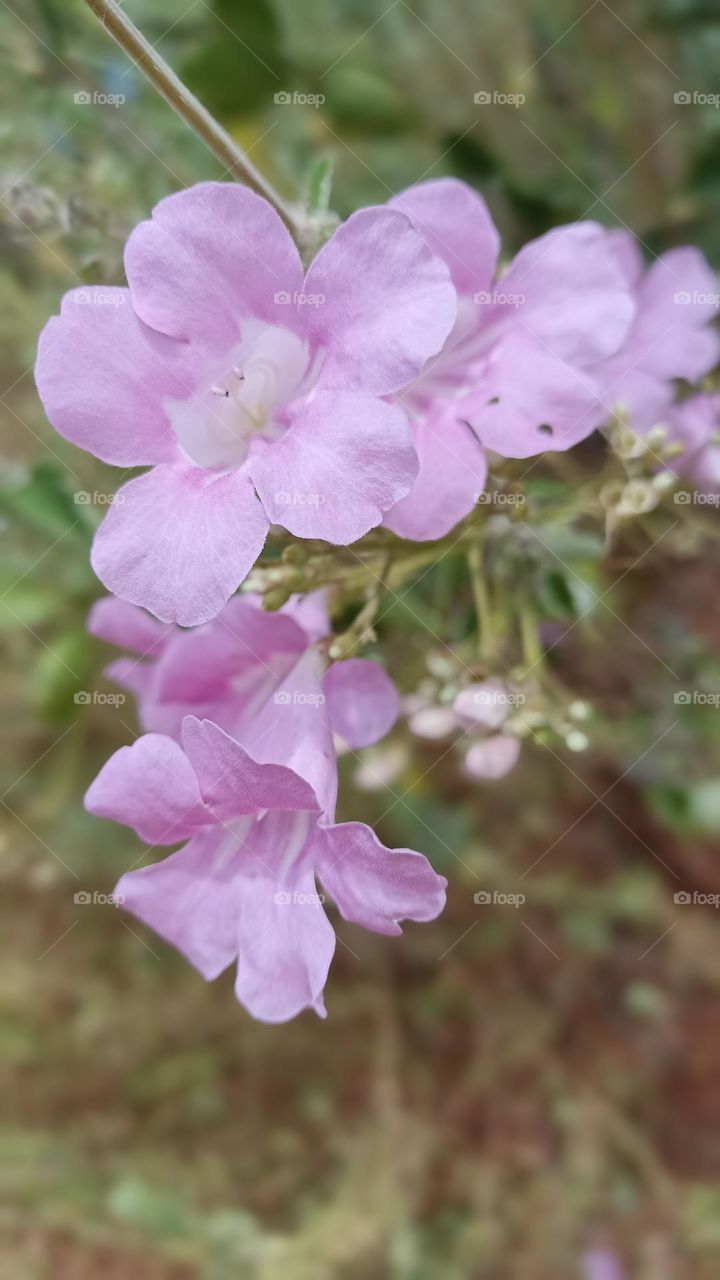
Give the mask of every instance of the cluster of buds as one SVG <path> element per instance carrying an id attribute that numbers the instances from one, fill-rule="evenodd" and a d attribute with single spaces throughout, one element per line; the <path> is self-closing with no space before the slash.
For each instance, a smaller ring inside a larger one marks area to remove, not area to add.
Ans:
<path id="1" fill-rule="evenodd" d="M 521 683 L 513 672 L 506 676 L 487 675 L 477 680 L 467 677 L 467 670 L 460 672 L 452 659 L 443 654 L 431 653 L 427 658 L 428 673 L 415 692 L 404 699 L 403 707 L 411 733 L 422 739 L 451 742 L 462 757 L 464 771 L 474 779 L 493 780 L 506 776 L 519 760 L 522 741 L 529 738 L 543 742 L 553 739 L 574 752 L 584 751 L 590 743 L 581 726 L 590 716 L 589 704 L 577 699 L 561 704 L 538 683 Z"/>
<path id="2" fill-rule="evenodd" d="M 600 501 L 605 510 L 609 530 L 622 521 L 648 514 L 657 508 L 669 493 L 677 487 L 680 478 L 671 465 L 685 449 L 682 443 L 672 440 L 665 424 L 656 424 L 647 434 L 640 435 L 630 427 L 627 412 L 621 407 L 617 407 L 607 436 L 611 451 L 620 464 L 621 474 L 604 485 L 600 493 Z"/>

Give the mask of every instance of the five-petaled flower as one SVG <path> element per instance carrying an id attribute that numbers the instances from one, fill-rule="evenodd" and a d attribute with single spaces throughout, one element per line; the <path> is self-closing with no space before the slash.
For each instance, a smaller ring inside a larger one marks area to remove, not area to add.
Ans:
<path id="1" fill-rule="evenodd" d="M 270 524 L 279 523 L 294 534 L 346 545 L 364 535 L 410 488 L 418 468 L 404 411 L 387 398 L 412 382 L 443 343 L 455 320 L 456 296 L 446 267 L 398 209 L 364 209 L 340 226 L 304 274 L 297 248 L 268 202 L 240 185 L 208 182 L 166 197 L 129 237 L 124 257 L 129 289 L 72 290 L 41 335 L 35 378 L 49 418 L 61 435 L 107 462 L 123 468 L 153 467 L 123 487 L 123 502 L 112 506 L 96 534 L 91 561 L 102 582 L 118 596 L 145 607 L 162 620 L 192 626 L 213 617 L 245 577 L 262 548 Z M 323 303 L 303 306 L 309 296 Z"/>

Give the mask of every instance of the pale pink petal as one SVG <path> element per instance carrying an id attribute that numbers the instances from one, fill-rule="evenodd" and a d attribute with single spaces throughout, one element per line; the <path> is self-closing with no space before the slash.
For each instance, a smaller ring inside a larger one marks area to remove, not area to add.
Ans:
<path id="1" fill-rule="evenodd" d="M 290 768 L 272 763 L 259 763 L 248 754 L 241 745 L 210 721 L 188 716 L 183 722 L 183 746 L 197 777 L 203 800 L 219 821 L 224 822 L 240 816 L 269 810 L 304 811 L 319 811 L 319 806 L 313 789 Z"/>
<path id="2" fill-rule="evenodd" d="M 477 724 L 492 729 L 498 728 L 507 717 L 513 705 L 512 698 L 506 685 L 500 680 L 489 679 L 468 685 L 456 697 L 453 708 L 458 717 L 468 725 Z"/>
<path id="3" fill-rule="evenodd" d="M 355 392 L 318 392 L 296 411 L 291 427 L 281 439 L 270 445 L 260 441 L 247 465 L 270 522 L 280 524 L 296 536 L 326 540 L 336 544 L 352 543 L 381 522 L 384 512 L 408 492 L 417 474 L 418 464 L 405 417 L 400 408 Z"/>
<path id="4" fill-rule="evenodd" d="M 465 757 L 465 768 L 475 779 L 494 780 L 502 778 L 515 766 L 520 754 L 520 743 L 517 738 L 500 735 L 496 735 L 472 744 Z"/>
<path id="5" fill-rule="evenodd" d="M 482 197 L 465 183 L 453 178 L 443 178 L 420 183 L 407 189 L 388 203 L 407 215 L 433 252 L 446 262 L 458 292 L 464 295 L 490 290 L 500 247 L 500 239 L 486 204 Z"/>
<path id="6" fill-rule="evenodd" d="M 229 349 L 237 340 L 240 321 L 249 316 L 274 324 L 294 324 L 295 309 L 287 300 L 302 291 L 302 270 L 299 255 L 287 230 L 269 203 L 240 184 L 204 182 L 165 198 L 155 207 L 151 220 L 139 224 L 130 235 L 125 252 L 125 268 L 136 311 L 149 326 L 174 337 L 195 340 L 205 348 Z"/>
<path id="7" fill-rule="evenodd" d="M 385 671 L 374 661 L 356 658 L 334 663 L 323 679 L 323 690 L 327 699 L 330 723 L 333 733 L 351 748 L 360 749 L 376 743 L 388 733 L 396 721 L 399 711 L 399 700 L 395 686 Z"/>
<path id="8" fill-rule="evenodd" d="M 639 242 L 633 233 L 623 228 L 616 228 L 606 231 L 607 243 L 615 259 L 622 271 L 626 283 L 634 289 L 641 281 L 645 266 L 642 249 Z"/>
<path id="9" fill-rule="evenodd" d="M 669 380 L 660 379 L 643 368 L 641 355 L 637 354 L 629 359 L 629 354 L 604 362 L 592 370 L 593 378 L 597 381 L 605 408 L 605 417 L 609 420 L 613 411 L 620 408 L 628 414 L 631 429 L 643 432 L 656 425 L 665 424 L 672 412 L 675 395 L 674 384 Z"/>
<path id="10" fill-rule="evenodd" d="M 383 525 L 402 537 L 414 540 L 429 540 L 442 537 L 473 509 L 484 489 L 487 475 L 487 464 L 484 449 L 469 425 L 452 408 L 442 412 L 429 411 L 421 419 L 412 421 L 411 430 L 420 465 L 418 477 L 409 493 L 391 508 L 384 518 Z"/>
<path id="11" fill-rule="evenodd" d="M 148 734 L 137 739 L 132 745 L 121 748 L 106 762 L 85 795 L 85 808 L 97 817 L 108 818 L 133 828 L 144 841 L 154 844 L 173 844 L 197 832 L 198 828 L 213 822 L 212 816 L 204 806 L 194 771 L 180 746 L 170 738 L 155 734 Z"/>
<path id="12" fill-rule="evenodd" d="M 317 864 L 318 874 L 335 901 L 342 916 L 347 920 L 379 933 L 394 935 L 401 933 L 400 920 L 430 921 L 439 915 L 444 906 L 447 881 L 436 873 L 423 855 L 408 849 L 391 849 L 382 845 L 371 828 L 357 821 L 326 828 Z"/>
<path id="13" fill-rule="evenodd" d="M 355 389 L 383 396 L 407 386 L 417 377 L 427 360 L 439 351 L 455 323 L 456 297 L 445 263 L 431 252 L 405 215 L 394 210 L 373 208 L 358 211 L 339 227 L 311 264 L 304 288 L 307 296 L 324 299 L 319 305 L 305 306 L 305 322 L 318 347 L 326 351 L 320 374 L 321 386 Z"/>
<path id="14" fill-rule="evenodd" d="M 587 365 L 615 352 L 626 337 L 636 310 L 625 271 L 610 250 L 605 229 L 594 222 L 582 222 L 554 229 L 524 247 L 495 286 L 495 294 L 524 300 L 505 311 L 505 324 L 520 323 L 558 357 Z"/>
<path id="15" fill-rule="evenodd" d="M 693 395 L 675 407 L 667 423 L 669 440 L 682 444 L 685 452 L 674 463 L 679 470 L 690 457 L 707 448 L 712 442 L 713 435 L 720 429 L 720 393 Z"/>
<path id="16" fill-rule="evenodd" d="M 720 358 L 720 334 L 708 323 L 717 315 L 719 291 L 716 277 L 700 252 L 692 248 L 674 249 L 655 260 L 643 274 L 642 256 L 636 240 L 623 234 L 623 238 L 614 240 L 614 249 L 628 259 L 631 241 L 634 248 L 631 271 L 637 306 L 637 315 L 629 334 L 618 352 L 593 369 L 608 412 L 620 405 L 629 412 L 631 426 L 644 430 L 667 420 L 675 397 L 674 378 L 696 381 L 711 370 Z"/>
<path id="17" fill-rule="evenodd" d="M 144 657 L 157 655 L 174 632 L 172 627 L 160 622 L 142 609 L 112 596 L 98 599 L 91 608 L 86 624 L 88 632 L 95 637 Z"/>
<path id="18" fill-rule="evenodd" d="M 145 662 L 133 657 L 121 657 L 108 664 L 103 671 L 105 678 L 125 689 L 140 701 L 139 714 L 140 721 L 144 729 L 174 736 L 163 724 L 145 724 L 141 705 L 150 697 L 154 683 L 155 667 L 153 662 Z"/>
<path id="19" fill-rule="evenodd" d="M 720 393 L 692 395 L 674 410 L 667 420 L 669 439 L 684 445 L 683 453 L 669 461 L 668 466 L 674 471 L 688 477 L 702 493 L 716 493 L 720 488 L 720 445 L 716 442 L 720 428 Z"/>
<path id="20" fill-rule="evenodd" d="M 80 287 L 64 295 L 60 317 L 51 317 L 40 336 L 35 374 L 38 390 L 49 420 L 61 436 L 104 461 L 123 468 L 171 461 L 180 456 L 175 435 L 163 405 L 166 398 L 184 400 L 193 394 L 194 383 L 181 345 L 158 335 L 149 335 L 133 310 L 128 289 Z"/>
<path id="21" fill-rule="evenodd" d="M 252 716 L 245 717 L 233 734 L 256 760 L 284 764 L 308 782 L 317 796 L 324 815 L 333 820 L 337 786 L 337 764 L 329 718 L 329 707 L 323 689 L 322 680 L 328 663 L 320 649 L 310 647 L 278 684 L 273 693 L 257 706 Z"/>
<path id="22" fill-rule="evenodd" d="M 408 715 L 408 727 L 415 736 L 432 741 L 437 741 L 447 737 L 458 729 L 457 717 L 450 706 L 422 706 Z"/>
<path id="23" fill-rule="evenodd" d="M 326 1016 L 322 995 L 335 946 L 335 934 L 324 912 L 311 871 L 306 869 L 282 888 L 277 881 L 263 877 L 255 877 L 244 886 L 241 898 L 239 933 L 239 956 L 235 991 L 238 999 L 257 1020 L 273 1023 L 284 1022 L 294 1017 L 305 1008 L 311 1008 L 321 1017 Z"/>
<path id="24" fill-rule="evenodd" d="M 158 863 L 126 873 L 117 884 L 114 895 L 119 904 L 181 952 L 206 980 L 213 980 L 238 957 L 238 922 L 241 898 L 247 883 L 243 875 L 244 853 L 241 835 L 214 828 L 197 836 L 182 849 Z"/>
<path id="25" fill-rule="evenodd" d="M 588 436 L 603 418 L 596 390 L 589 377 L 549 354 L 543 347 L 528 336 L 510 335 L 496 346 L 489 356 L 478 391 L 461 402 L 460 409 L 486 447 L 506 457 L 530 457 L 546 451 L 565 450 Z"/>
<path id="26" fill-rule="evenodd" d="M 617 355 L 602 364 L 595 373 L 602 379 L 606 404 L 624 404 L 641 427 L 661 420 L 663 407 L 673 396 L 672 378 L 696 381 L 711 370 L 720 358 L 720 334 L 708 324 L 718 313 L 719 285 L 700 251 L 690 248 L 678 248 L 665 254 L 651 265 L 637 288 L 638 315 L 627 340 Z"/>
<path id="27" fill-rule="evenodd" d="M 309 641 L 313 642 L 325 638 L 330 631 L 326 594 L 324 589 L 320 589 L 305 595 L 292 595 L 284 607 L 282 613 L 292 618 L 304 631 Z"/>
<path id="28" fill-rule="evenodd" d="M 192 466 L 160 466 L 125 485 L 96 533 L 91 558 L 94 570 L 106 587 L 125 600 L 147 608 L 161 620 L 191 627 L 214 617 L 243 580 L 263 548 L 268 522 L 244 472 L 217 473 Z"/>
<path id="29" fill-rule="evenodd" d="M 159 701 L 201 705 L 218 699 L 233 700 L 254 699 L 261 686 L 267 685 L 268 697 L 278 682 L 293 666 L 307 646 L 307 637 L 295 621 L 284 613 L 269 613 L 247 602 L 247 598 L 233 597 L 210 623 L 188 632 L 177 631 L 167 644 L 157 666 L 156 695 Z"/>

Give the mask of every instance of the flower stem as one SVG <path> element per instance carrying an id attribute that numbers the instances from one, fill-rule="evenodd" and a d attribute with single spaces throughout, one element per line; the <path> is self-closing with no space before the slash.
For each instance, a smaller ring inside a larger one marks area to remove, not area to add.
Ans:
<path id="1" fill-rule="evenodd" d="M 271 203 L 292 233 L 302 240 L 306 231 L 306 220 L 300 207 L 285 201 L 254 165 L 245 153 L 184 84 L 114 0 L 84 0 L 87 5 L 131 60 L 183 120 L 189 125 L 224 166 L 227 174 L 246 183 Z"/>
<path id="2" fill-rule="evenodd" d="M 543 662 L 544 654 L 540 641 L 537 617 L 533 608 L 523 603 L 519 605 L 518 613 L 523 652 L 523 658 L 526 665 L 525 675 Z"/>
<path id="3" fill-rule="evenodd" d="M 467 558 L 478 626 L 478 652 L 480 657 L 489 660 L 494 656 L 495 641 L 492 611 L 483 562 L 482 546 L 476 543 L 469 546 Z"/>

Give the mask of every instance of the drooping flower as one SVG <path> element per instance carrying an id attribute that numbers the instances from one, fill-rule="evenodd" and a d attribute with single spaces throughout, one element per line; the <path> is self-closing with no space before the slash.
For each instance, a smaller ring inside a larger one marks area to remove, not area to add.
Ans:
<path id="1" fill-rule="evenodd" d="M 608 252 L 604 229 L 591 221 L 558 228 L 525 246 L 505 271 L 497 275 L 499 237 L 483 199 L 462 182 L 446 178 L 413 186 L 389 203 L 409 216 L 434 252 L 446 260 L 459 298 L 457 322 L 444 347 L 410 388 L 399 397 L 411 414 L 413 437 L 420 461 L 419 476 L 409 494 L 396 504 L 383 523 L 401 535 L 420 540 L 442 536 L 473 507 L 484 487 L 487 470 L 485 448 L 507 457 L 529 457 L 547 450 L 564 450 L 584 439 L 606 416 L 592 375 L 597 364 L 618 351 L 628 332 L 636 307 L 625 272 Z"/>
<path id="2" fill-rule="evenodd" d="M 323 991 L 336 940 L 316 885 L 316 873 L 345 919 L 382 934 L 400 934 L 400 919 L 433 920 L 444 906 L 446 882 L 417 851 L 384 848 L 369 827 L 357 822 L 323 826 L 318 820 L 322 804 L 311 786 L 292 769 L 280 765 L 259 763 L 217 725 L 188 716 L 183 723 L 182 747 L 170 737 L 150 733 L 112 756 L 89 789 L 85 803 L 91 813 L 124 823 L 153 845 L 188 842 L 160 863 L 125 873 L 114 890 L 117 901 L 181 951 L 208 981 L 237 961 L 236 995 L 254 1017 L 267 1022 L 286 1021 L 308 1006 L 324 1017 Z"/>
<path id="3" fill-rule="evenodd" d="M 456 300 L 445 263 L 433 255 L 405 215 L 397 209 L 365 209 L 350 217 L 320 250 L 305 276 L 296 247 L 271 205 L 240 185 L 208 182 L 167 197 L 130 236 L 124 256 L 129 289 L 93 288 L 70 291 L 40 337 L 36 378 L 48 417 L 62 436 L 119 468 L 152 467 L 122 488 L 96 534 L 91 561 L 100 579 L 119 597 L 146 607 L 161 620 L 192 626 L 214 617 L 256 561 L 270 524 L 279 523 L 298 536 L 345 544 L 360 538 L 409 489 L 418 470 L 404 411 L 385 399 L 414 380 L 443 343 L 455 320 Z"/>
<path id="4" fill-rule="evenodd" d="M 375 661 L 355 657 L 328 665 L 326 638 L 331 630 L 321 592 L 290 601 L 280 612 L 266 613 L 253 596 L 234 597 L 212 621 L 189 632 L 157 621 L 137 607 L 111 597 L 99 600 L 92 609 L 87 624 L 91 633 L 138 656 L 118 658 L 107 669 L 106 675 L 137 696 L 140 722 L 144 731 L 166 734 L 180 741 L 183 719 L 188 714 L 215 722 L 260 761 L 289 765 L 314 787 L 326 815 L 334 816 L 337 776 L 334 736 L 354 750 L 369 746 L 387 735 L 398 715 L 398 697 L 391 679 Z"/>
<path id="5" fill-rule="evenodd" d="M 693 384 L 706 375 L 720 360 L 720 332 L 710 324 L 718 316 L 720 291 L 716 276 L 699 250 L 692 247 L 675 248 L 658 257 L 646 269 L 640 244 L 631 233 L 621 230 L 605 232 L 607 250 L 622 270 L 635 299 L 636 311 L 634 320 L 626 339 L 618 351 L 595 367 L 594 372 L 606 410 L 611 413 L 618 405 L 626 412 L 630 427 L 643 432 L 666 421 L 675 399 L 674 379 L 683 379 Z"/>

